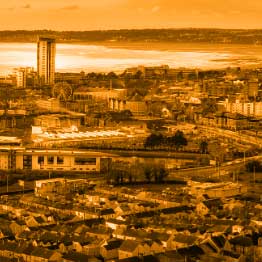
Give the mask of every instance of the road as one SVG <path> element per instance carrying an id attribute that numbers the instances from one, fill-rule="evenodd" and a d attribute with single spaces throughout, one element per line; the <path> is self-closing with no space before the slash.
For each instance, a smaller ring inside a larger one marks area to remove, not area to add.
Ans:
<path id="1" fill-rule="evenodd" d="M 247 157 L 244 159 L 237 159 L 233 161 L 225 163 L 224 163 L 218 167 L 211 166 L 203 167 L 190 168 L 171 171 L 168 178 L 170 179 L 179 178 L 186 180 L 191 178 L 195 176 L 200 177 L 204 177 L 209 178 L 214 177 L 221 177 L 226 176 L 230 173 L 234 172 L 235 171 L 239 171 L 244 168 L 245 164 L 251 161 L 258 160 L 262 160 L 262 156 L 255 156 L 251 157 Z"/>
<path id="2" fill-rule="evenodd" d="M 262 148 L 262 139 L 258 137 L 249 136 L 249 135 L 241 133 L 240 131 L 238 132 L 230 130 L 223 129 L 215 127 L 205 126 L 202 125 L 197 127 L 206 132 L 208 132 L 209 136 L 211 134 L 213 134 L 217 136 L 221 136 L 229 138 L 234 140 L 240 143 L 243 143 L 261 148 Z"/>

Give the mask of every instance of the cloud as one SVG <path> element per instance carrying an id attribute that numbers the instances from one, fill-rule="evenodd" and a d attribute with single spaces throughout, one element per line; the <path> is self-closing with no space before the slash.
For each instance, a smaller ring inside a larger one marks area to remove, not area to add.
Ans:
<path id="1" fill-rule="evenodd" d="M 68 5 L 70 6 L 65 6 L 60 9 L 63 10 L 70 10 L 68 11 L 72 10 L 76 10 L 80 8 L 79 7 L 78 5 Z"/>
<path id="2" fill-rule="evenodd" d="M 154 6 L 151 10 L 152 13 L 155 13 L 159 11 L 160 10 L 160 6 Z"/>
<path id="3" fill-rule="evenodd" d="M 31 7 L 31 5 L 29 4 L 25 4 L 25 5 L 21 7 L 24 9 L 30 9 Z"/>
<path id="4" fill-rule="evenodd" d="M 3 8 L 1 6 L 0 11 L 2 10 L 7 11 L 14 11 L 15 9 L 15 7 L 11 7 Z"/>

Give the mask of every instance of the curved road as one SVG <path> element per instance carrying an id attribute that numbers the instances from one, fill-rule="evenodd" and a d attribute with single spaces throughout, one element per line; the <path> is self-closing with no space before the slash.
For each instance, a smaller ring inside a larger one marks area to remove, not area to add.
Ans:
<path id="1" fill-rule="evenodd" d="M 234 160 L 234 161 L 223 163 L 219 168 L 217 167 L 211 166 L 195 168 L 182 169 L 173 171 L 171 171 L 168 178 L 171 179 L 177 178 L 181 178 L 185 180 L 189 179 L 195 176 L 211 177 L 215 177 L 224 176 L 231 172 L 239 170 L 245 166 L 245 164 L 251 161 L 262 159 L 262 156 L 254 156 L 252 157 L 248 157 L 244 159 L 243 158 Z"/>

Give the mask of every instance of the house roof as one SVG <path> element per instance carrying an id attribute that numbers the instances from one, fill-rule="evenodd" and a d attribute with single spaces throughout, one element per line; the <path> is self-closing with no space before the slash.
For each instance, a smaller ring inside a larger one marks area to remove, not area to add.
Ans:
<path id="1" fill-rule="evenodd" d="M 236 237 L 229 240 L 229 241 L 231 244 L 245 247 L 252 246 L 253 244 L 253 242 L 251 238 L 246 236 L 238 236 Z"/>
<path id="2" fill-rule="evenodd" d="M 121 204 L 119 207 L 122 211 L 127 212 L 129 212 L 131 210 L 130 207 L 126 204 Z"/>
<path id="3" fill-rule="evenodd" d="M 100 261 L 100 260 L 92 256 L 87 255 L 82 253 L 70 251 L 70 252 L 67 253 L 63 255 L 63 258 L 70 261 L 81 262 L 90 262 L 88 261 L 96 262 Z"/>
<path id="4" fill-rule="evenodd" d="M 217 256 L 210 254 L 204 254 L 206 255 L 202 255 L 200 256 L 201 262 L 224 262 L 225 260 L 225 258 L 221 256 Z"/>
<path id="5" fill-rule="evenodd" d="M 154 245 L 154 244 L 161 245 L 162 245 L 161 241 L 159 240 L 152 240 L 151 239 L 143 241 L 143 243 L 148 245 L 150 247 Z"/>
<path id="6" fill-rule="evenodd" d="M 214 225 L 219 225 L 232 226 L 237 224 L 237 222 L 233 220 L 229 219 L 213 219 L 212 222 Z"/>
<path id="7" fill-rule="evenodd" d="M 0 261 L 3 262 L 19 262 L 20 261 L 19 258 L 10 258 L 2 256 L 0 256 Z"/>
<path id="8" fill-rule="evenodd" d="M 102 209 L 100 213 L 100 215 L 104 216 L 102 215 L 108 215 L 115 214 L 115 212 L 112 208 L 108 208 L 106 209 Z"/>
<path id="9" fill-rule="evenodd" d="M 159 261 L 166 261 L 165 257 L 166 258 L 168 258 L 167 262 L 168 261 L 182 261 L 184 262 L 185 260 L 184 256 L 183 256 L 176 251 L 168 251 L 166 252 L 162 254 L 162 253 L 156 256 L 159 258 Z"/>
<path id="10" fill-rule="evenodd" d="M 209 209 L 214 208 L 212 207 L 216 207 L 217 208 L 223 204 L 221 200 L 222 199 L 217 198 L 215 199 L 211 199 L 203 201 L 203 204 Z"/>
<path id="11" fill-rule="evenodd" d="M 106 221 L 102 218 L 95 218 L 91 219 L 88 219 L 80 222 L 83 223 L 84 221 L 85 225 L 86 225 L 90 227 L 94 225 L 97 225 L 104 224 L 104 221 Z"/>
<path id="12" fill-rule="evenodd" d="M 28 247 L 23 250 L 23 254 L 30 255 L 31 255 L 31 254 L 33 251 L 35 247 L 34 247 L 31 245 L 28 246 Z"/>
<path id="13" fill-rule="evenodd" d="M 104 227 L 100 226 L 102 227 L 96 227 L 90 228 L 87 230 L 87 234 L 91 233 L 89 234 L 104 235 L 108 235 L 113 231 L 111 230 L 113 229 Z"/>
<path id="14" fill-rule="evenodd" d="M 44 232 L 43 234 L 40 234 L 42 235 L 38 238 L 45 243 L 49 242 L 53 242 L 52 243 L 60 240 L 61 238 L 58 234 L 49 232 L 50 231 L 48 231 Z"/>
<path id="15" fill-rule="evenodd" d="M 214 253 L 218 251 L 208 242 L 207 242 L 205 243 L 204 243 L 199 246 L 203 251 L 205 253 Z"/>
<path id="16" fill-rule="evenodd" d="M 110 241 L 109 241 L 107 245 L 104 246 L 105 249 L 108 250 L 118 249 L 122 244 L 123 242 L 123 240 L 119 239 L 115 239 Z"/>
<path id="17" fill-rule="evenodd" d="M 225 257 L 226 256 L 238 259 L 240 256 L 241 255 L 233 251 L 224 250 L 222 253 Z"/>
<path id="18" fill-rule="evenodd" d="M 28 242 L 24 241 L 20 242 L 19 241 L 17 247 L 15 251 L 16 251 L 16 253 L 24 254 L 26 251 L 27 250 L 30 248 L 32 249 L 32 244 L 28 244 Z"/>
<path id="19" fill-rule="evenodd" d="M 141 262 L 140 258 L 138 257 L 128 257 L 130 258 L 126 258 L 117 260 L 117 262 Z"/>
<path id="20" fill-rule="evenodd" d="M 31 254 L 32 256 L 39 257 L 47 259 L 50 259 L 55 252 L 56 251 L 52 251 L 41 247 L 35 247 Z"/>
<path id="21" fill-rule="evenodd" d="M 21 239 L 34 239 L 35 237 L 35 232 L 27 231 L 23 231 L 17 236 Z"/>
<path id="22" fill-rule="evenodd" d="M 148 256 L 143 256 L 142 261 L 145 262 L 159 262 L 159 260 L 156 256 L 150 255 L 146 255 Z"/>
<path id="23" fill-rule="evenodd" d="M 5 250 L 13 252 L 17 249 L 18 244 L 16 242 L 4 241 L 6 242 L 1 242 L 0 245 L 0 250 Z"/>
<path id="24" fill-rule="evenodd" d="M 186 244 L 188 245 L 192 245 L 196 242 L 197 238 L 197 237 L 190 235 L 180 234 L 178 234 L 174 236 L 173 241 Z"/>
<path id="25" fill-rule="evenodd" d="M 36 221 L 37 222 L 40 224 L 45 223 L 45 220 L 40 216 L 34 218 Z"/>
<path id="26" fill-rule="evenodd" d="M 64 246 L 68 246 L 72 245 L 73 241 L 71 237 L 67 235 L 63 236 L 61 239 L 61 243 L 65 244 L 64 245 Z"/>
<path id="27" fill-rule="evenodd" d="M 132 252 L 138 247 L 140 243 L 136 241 L 132 240 L 124 240 L 124 241 L 121 245 L 119 249 L 120 250 L 128 252 Z"/>
<path id="28" fill-rule="evenodd" d="M 90 92 L 90 87 L 82 86 L 78 87 L 77 87 L 74 92 L 74 93 L 81 92 Z"/>
<path id="29" fill-rule="evenodd" d="M 220 236 L 213 236 L 211 237 L 212 241 L 220 248 L 223 248 L 226 242 L 226 240 L 224 236 L 222 235 L 218 235 Z"/>
<path id="30" fill-rule="evenodd" d="M 137 238 L 144 239 L 148 238 L 148 233 L 145 231 L 141 229 L 129 229 L 125 231 L 125 235 L 128 236 Z"/>
<path id="31" fill-rule="evenodd" d="M 138 101 L 136 102 L 140 101 L 144 101 L 144 97 L 139 94 L 136 92 L 134 95 L 128 98 L 128 101 Z"/>
<path id="32" fill-rule="evenodd" d="M 110 218 L 112 219 L 108 219 L 107 222 L 110 223 L 118 225 L 128 225 L 128 223 L 126 221 L 118 219 L 116 219 Z"/>
<path id="33" fill-rule="evenodd" d="M 143 212 L 137 213 L 134 215 L 136 218 L 142 218 L 151 217 L 155 215 L 155 211 L 147 211 Z"/>
<path id="34" fill-rule="evenodd" d="M 165 214 L 173 214 L 181 212 L 185 212 L 190 211 L 195 209 L 196 208 L 189 206 L 185 205 L 183 206 L 179 206 L 167 208 L 161 210 L 162 213 Z"/>
<path id="35" fill-rule="evenodd" d="M 150 238 L 154 240 L 167 241 L 169 240 L 167 239 L 169 239 L 171 235 L 167 233 L 153 232 L 150 234 Z"/>
<path id="36" fill-rule="evenodd" d="M 74 236 L 72 239 L 73 242 L 77 242 L 82 245 L 87 245 L 91 243 L 92 243 L 92 238 L 88 236 L 84 235 L 79 235 L 81 236 Z"/>
<path id="37" fill-rule="evenodd" d="M 25 221 L 21 220 L 18 220 L 14 221 L 10 224 L 14 223 L 18 224 L 16 225 L 25 226 L 26 225 Z"/>
<path id="38" fill-rule="evenodd" d="M 195 245 L 193 246 L 192 246 L 185 248 L 180 248 L 177 250 L 179 254 L 184 255 L 182 256 L 188 255 L 192 257 L 197 257 L 205 253 L 203 251 L 199 246 Z"/>

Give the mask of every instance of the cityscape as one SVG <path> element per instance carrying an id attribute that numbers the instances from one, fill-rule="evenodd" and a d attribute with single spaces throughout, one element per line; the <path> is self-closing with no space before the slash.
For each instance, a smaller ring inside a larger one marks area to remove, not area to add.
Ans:
<path id="1" fill-rule="evenodd" d="M 194 20 L 195 8 L 191 11 L 193 27 L 188 26 L 184 8 L 177 3 L 182 27 L 175 23 L 171 27 L 164 18 L 175 5 L 163 0 L 153 1 L 153 7 L 142 0 L 136 11 L 144 16 L 129 24 L 130 9 L 136 1 L 126 1 L 125 5 L 107 0 L 88 6 L 95 13 L 110 6 L 119 12 L 119 17 L 102 17 L 98 23 L 87 17 L 85 30 L 81 18 L 83 1 L 77 0 L 77 5 L 58 7 L 47 2 L 38 6 L 31 1 L 23 6 L 12 7 L 5 3 L 0 11 L 1 16 L 11 11 L 24 21 L 0 25 L 0 262 L 251 262 L 262 262 L 262 65 L 261 26 L 254 27 L 251 19 L 244 27 L 243 20 L 229 20 L 235 15 L 214 4 L 212 8 L 223 15 L 229 26 L 222 22 L 210 27 L 205 16 L 207 2 Z M 40 16 L 33 29 L 24 23 L 34 18 L 34 13 Z M 248 5 L 246 13 L 262 11 L 262 6 L 257 2 L 255 11 Z M 245 11 L 239 2 L 239 17 Z M 50 12 L 50 21 L 40 19 Z M 64 19 L 65 11 L 70 20 L 71 25 Z M 55 9 L 58 17 L 52 17 Z M 50 28 L 49 21 L 55 22 Z M 195 1 L 189 0 L 193 7 Z"/>

